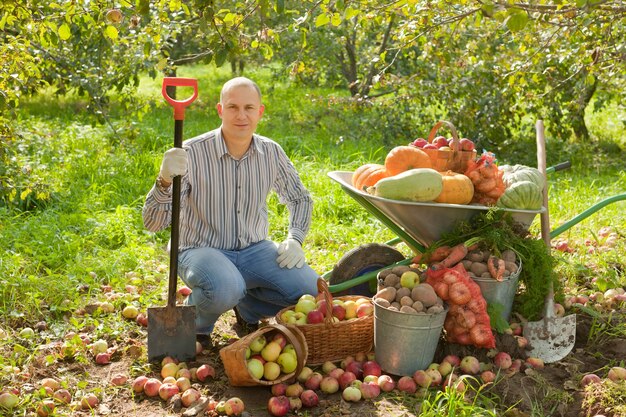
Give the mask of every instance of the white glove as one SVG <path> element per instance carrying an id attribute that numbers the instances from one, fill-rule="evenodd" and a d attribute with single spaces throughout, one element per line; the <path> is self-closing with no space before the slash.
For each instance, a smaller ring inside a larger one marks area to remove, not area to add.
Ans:
<path id="1" fill-rule="evenodd" d="M 176 176 L 181 176 L 187 173 L 188 158 L 186 151 L 181 148 L 171 148 L 164 153 L 159 175 L 164 180 L 170 182 Z"/>
<path id="2" fill-rule="evenodd" d="M 278 247 L 278 253 L 277 262 L 281 268 L 286 268 L 290 269 L 294 267 L 300 268 L 304 265 L 305 261 L 305 255 L 300 243 L 296 240 L 291 238 L 282 242 Z"/>

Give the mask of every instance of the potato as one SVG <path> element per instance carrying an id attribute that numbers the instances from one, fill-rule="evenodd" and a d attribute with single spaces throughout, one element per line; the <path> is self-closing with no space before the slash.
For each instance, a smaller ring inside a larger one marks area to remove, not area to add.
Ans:
<path id="1" fill-rule="evenodd" d="M 398 311 L 400 310 L 401 306 L 399 302 L 394 302 L 396 301 L 392 302 L 390 308 L 393 308 L 397 310 Z"/>
<path id="2" fill-rule="evenodd" d="M 409 296 L 404 296 L 400 301 L 400 305 L 403 306 L 412 306 L 413 302 L 414 303 L 413 299 Z"/>
<path id="3" fill-rule="evenodd" d="M 401 297 L 409 296 L 409 298 L 411 294 L 411 290 L 407 288 L 403 287 L 396 291 L 396 294 L 395 301 L 400 302 L 400 300 L 403 298 Z"/>
<path id="4" fill-rule="evenodd" d="M 383 298 L 376 298 L 374 301 L 376 304 L 380 306 L 385 308 L 389 308 L 391 305 L 391 303 L 387 300 Z"/>
<path id="5" fill-rule="evenodd" d="M 379 280 L 383 280 L 384 281 L 387 276 L 392 273 L 391 269 L 385 269 L 378 272 L 377 277 Z"/>
<path id="6" fill-rule="evenodd" d="M 466 271 L 469 271 L 471 266 L 473 262 L 471 260 L 467 259 L 463 259 L 461 262 L 463 266 Z"/>
<path id="7" fill-rule="evenodd" d="M 517 259 L 517 255 L 516 254 L 513 250 L 507 249 L 502 252 L 502 254 L 501 258 L 506 262 L 510 262 L 515 263 Z"/>
<path id="8" fill-rule="evenodd" d="M 413 314 L 417 314 L 417 311 L 412 308 L 413 307 L 407 306 L 406 305 L 401 307 L 400 312 L 404 313 Z"/>
<path id="9" fill-rule="evenodd" d="M 486 263 L 482 262 L 473 262 L 470 267 L 469 271 L 470 271 L 476 276 L 480 277 L 483 273 L 488 272 L 488 267 Z"/>
<path id="10" fill-rule="evenodd" d="M 505 270 L 510 272 L 511 274 L 516 273 L 518 269 L 518 265 L 515 262 L 505 261 Z"/>
<path id="11" fill-rule="evenodd" d="M 471 252 L 470 250 L 466 256 L 466 259 L 470 260 L 473 262 L 478 262 L 483 261 L 484 257 L 483 252 L 479 250 L 472 250 Z"/>
<path id="12" fill-rule="evenodd" d="M 430 307 L 426 310 L 427 315 L 428 314 L 435 314 L 439 313 L 443 311 L 443 306 L 439 305 L 434 305 Z"/>
<path id="13" fill-rule="evenodd" d="M 493 278 L 489 272 L 486 272 L 482 274 L 481 273 L 480 278 Z"/>
<path id="14" fill-rule="evenodd" d="M 406 265 L 399 265 L 397 266 L 396 266 L 391 269 L 393 273 L 397 275 L 397 276 L 401 276 L 402 274 L 403 273 L 411 269 L 410 268 L 410 267 Z"/>
<path id="15" fill-rule="evenodd" d="M 374 295 L 374 299 L 383 299 L 387 301 L 388 303 L 392 303 L 396 299 L 396 295 L 397 291 L 394 287 L 387 287 L 377 292 L 375 296 Z"/>
<path id="16" fill-rule="evenodd" d="M 483 250 L 483 261 L 487 262 L 487 261 L 492 254 L 491 253 L 489 250 L 485 250 L 484 252 Z"/>
<path id="17" fill-rule="evenodd" d="M 437 295 L 432 286 L 425 283 L 415 286 L 411 292 L 411 298 L 415 301 L 420 301 L 424 307 L 429 307 L 437 303 Z"/>
<path id="18" fill-rule="evenodd" d="M 418 312 L 425 310 L 423 304 L 419 301 L 415 301 L 412 305 L 412 308 Z"/>
<path id="19" fill-rule="evenodd" d="M 397 286 L 395 285 L 400 283 L 400 277 L 395 274 L 391 273 L 385 276 L 383 283 L 384 283 L 385 287 L 394 287 Z"/>

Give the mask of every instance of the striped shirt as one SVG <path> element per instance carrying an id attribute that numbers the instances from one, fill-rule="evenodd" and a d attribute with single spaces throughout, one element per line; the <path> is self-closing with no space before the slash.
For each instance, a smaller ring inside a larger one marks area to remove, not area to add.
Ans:
<path id="1" fill-rule="evenodd" d="M 181 200 L 179 250 L 202 247 L 211 247 L 224 250 L 239 250 L 268 237 L 269 229 L 267 198 L 272 190 L 276 192 L 281 203 L 286 205 L 289 211 L 289 225 L 288 236 L 302 243 L 310 227 L 313 200 L 301 181 L 295 168 L 280 145 L 266 137 L 254 134 L 251 146 L 240 160 L 233 159 L 229 154 L 220 128 L 187 140 L 183 144 L 188 156 L 188 173 L 181 178 Z M 163 188 L 155 184 L 147 195 L 142 214 L 145 227 L 151 231 L 160 231 L 171 224 L 171 195 L 173 187 Z"/>

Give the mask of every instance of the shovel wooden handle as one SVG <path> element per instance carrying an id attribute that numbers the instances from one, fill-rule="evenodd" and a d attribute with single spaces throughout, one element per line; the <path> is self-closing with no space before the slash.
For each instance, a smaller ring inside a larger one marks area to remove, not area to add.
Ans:
<path id="1" fill-rule="evenodd" d="M 198 91 L 197 80 L 188 78 L 164 77 L 162 88 L 162 93 L 164 97 L 174 108 L 175 129 L 174 132 L 174 146 L 178 148 L 182 148 L 183 136 L 183 123 L 185 115 L 185 108 L 189 106 L 198 96 Z M 179 235 L 180 202 L 181 186 L 181 176 L 173 177 L 172 204 L 171 229 L 170 252 L 170 260 L 167 307 L 174 308 L 176 304 L 176 293 L 178 257 Z M 180 86 L 193 87 L 194 91 L 192 96 L 184 100 L 176 100 L 170 97 L 167 92 L 167 86 Z"/>

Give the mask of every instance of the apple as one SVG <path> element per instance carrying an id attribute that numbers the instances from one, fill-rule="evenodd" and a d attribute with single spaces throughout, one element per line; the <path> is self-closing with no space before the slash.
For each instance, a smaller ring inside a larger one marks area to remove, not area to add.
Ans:
<path id="1" fill-rule="evenodd" d="M 467 374 L 474 375 L 478 373 L 480 369 L 480 363 L 476 357 L 470 355 L 463 357 L 459 365 L 462 372 Z"/>
<path id="2" fill-rule="evenodd" d="M 319 389 L 323 376 L 321 373 L 317 372 L 313 372 L 309 377 L 304 383 L 305 388 L 311 390 L 315 390 Z"/>
<path id="3" fill-rule="evenodd" d="M 249 346 L 250 350 L 254 353 L 259 353 L 265 346 L 267 342 L 266 338 L 264 334 L 260 334 L 262 335 L 259 335 L 253 339 Z"/>
<path id="4" fill-rule="evenodd" d="M 345 319 L 346 315 L 346 310 L 343 305 L 334 304 L 332 308 L 332 313 L 333 317 L 335 317 L 340 321 Z"/>
<path id="5" fill-rule="evenodd" d="M 369 361 L 364 362 L 362 366 L 363 374 L 364 377 L 372 375 L 376 376 L 380 376 L 382 374 L 382 370 L 380 365 L 375 361 L 367 360 Z"/>
<path id="6" fill-rule="evenodd" d="M 185 297 L 189 296 L 192 292 L 192 291 L 189 287 L 185 286 L 181 286 L 176 292 L 184 297 Z"/>
<path id="7" fill-rule="evenodd" d="M 463 151 L 472 151 L 476 148 L 474 142 L 467 138 L 462 138 L 459 140 L 460 148 Z"/>
<path id="8" fill-rule="evenodd" d="M 320 383 L 320 389 L 323 393 L 327 394 L 331 394 L 336 393 L 339 389 L 339 383 L 337 379 L 333 377 L 329 376 L 325 376 Z"/>
<path id="9" fill-rule="evenodd" d="M 39 404 L 37 408 L 36 412 L 39 417 L 48 417 L 48 416 L 53 414 L 55 409 L 55 404 L 53 400 L 49 399 L 43 399 Z"/>
<path id="10" fill-rule="evenodd" d="M 53 390 L 54 391 L 60 388 L 61 384 L 56 379 L 47 377 L 48 378 L 43 378 L 40 382 L 42 387 L 47 387 Z"/>
<path id="11" fill-rule="evenodd" d="M 343 389 L 342 393 L 342 397 L 345 401 L 350 402 L 357 402 L 361 400 L 362 396 L 360 389 L 356 387 L 352 386 L 348 386 Z"/>
<path id="12" fill-rule="evenodd" d="M 363 399 L 372 399 L 378 397 L 380 394 L 381 390 L 380 386 L 376 383 L 370 382 L 364 382 L 360 385 L 359 389 L 361 393 Z"/>
<path id="13" fill-rule="evenodd" d="M 443 146 L 448 146 L 448 139 L 443 136 L 438 136 L 434 138 L 431 143 L 437 147 L 437 148 L 441 148 Z"/>
<path id="14" fill-rule="evenodd" d="M 236 397 L 232 397 L 227 400 L 226 401 L 224 406 L 225 412 L 227 416 L 238 416 L 242 414 L 245 409 L 244 402 L 240 398 Z"/>
<path id="15" fill-rule="evenodd" d="M 300 397 L 300 396 L 304 390 L 304 389 L 301 384 L 296 382 L 287 386 L 285 393 L 286 397 Z"/>
<path id="16" fill-rule="evenodd" d="M 440 386 L 443 378 L 440 372 L 436 369 L 431 368 L 425 370 L 425 373 L 431 378 L 432 382 L 431 384 L 434 386 Z"/>
<path id="17" fill-rule="evenodd" d="M 160 373 L 162 378 L 165 378 L 169 376 L 174 377 L 175 377 L 179 369 L 179 368 L 178 364 L 171 362 L 169 362 L 162 366 L 161 372 Z"/>
<path id="18" fill-rule="evenodd" d="M 442 377 L 444 377 L 448 375 L 452 372 L 453 368 L 452 364 L 446 361 L 442 361 L 438 366 L 437 370 L 438 370 Z"/>
<path id="19" fill-rule="evenodd" d="M 306 300 L 316 302 L 316 298 L 314 295 L 310 294 L 303 294 L 299 299 L 298 301 Z"/>
<path id="20" fill-rule="evenodd" d="M 530 357 L 526 359 L 525 364 L 529 367 L 535 369 L 543 369 L 545 366 L 544 362 L 542 359 L 535 357 Z"/>
<path id="21" fill-rule="evenodd" d="M 181 397 L 181 401 L 184 407 L 189 407 L 200 399 L 201 395 L 201 393 L 197 390 L 193 388 L 189 388 L 185 390 L 184 390 Z"/>
<path id="22" fill-rule="evenodd" d="M 358 317 L 357 316 L 357 306 L 355 301 L 351 300 L 348 300 L 344 301 L 343 306 L 345 308 L 346 312 L 345 319 L 347 320 Z"/>
<path id="23" fill-rule="evenodd" d="M 341 375 L 346 371 L 340 367 L 337 367 L 337 368 L 330 371 L 328 375 L 338 380 Z"/>
<path id="24" fill-rule="evenodd" d="M 363 363 L 355 360 L 346 365 L 345 371 L 353 373 L 356 377 L 357 379 L 361 379 L 363 376 Z"/>
<path id="25" fill-rule="evenodd" d="M 510 368 L 512 364 L 512 359 L 510 355 L 508 353 L 504 352 L 498 352 L 494 358 L 494 362 L 495 366 L 503 370 L 506 370 Z"/>
<path id="26" fill-rule="evenodd" d="M 25 327 L 19 332 L 19 336 L 22 338 L 26 339 L 30 339 L 34 337 L 35 335 L 35 333 L 33 329 L 29 327 Z"/>
<path id="27" fill-rule="evenodd" d="M 357 306 L 357 317 L 362 318 L 360 317 L 364 317 L 371 316 L 372 315 L 374 311 L 374 306 L 370 303 L 363 303 Z"/>
<path id="28" fill-rule="evenodd" d="M 300 398 L 302 402 L 302 405 L 307 408 L 311 408 L 317 406 L 319 403 L 319 398 L 315 391 L 311 389 L 306 389 L 300 396 Z"/>
<path id="29" fill-rule="evenodd" d="M 134 320 L 138 316 L 139 312 L 138 308 L 136 306 L 132 305 L 126 305 L 122 311 L 122 316 L 127 319 L 131 319 Z"/>
<path id="30" fill-rule="evenodd" d="M 291 318 L 294 316 L 295 312 L 296 311 L 291 310 L 287 310 L 283 312 L 280 317 L 283 322 L 286 323 L 290 323 Z M 294 321 L 295 323 L 295 318 Z"/>
<path id="31" fill-rule="evenodd" d="M 139 313 L 135 319 L 137 324 L 143 327 L 147 327 L 148 325 L 148 320 L 147 315 L 146 315 L 143 313 Z M 202 351 L 200 349 L 200 352 L 196 352 L 199 353 Z"/>
<path id="32" fill-rule="evenodd" d="M 288 343 L 288 341 L 285 335 L 281 333 L 277 333 L 272 337 L 272 341 L 274 341 L 278 343 L 280 345 L 281 349 L 282 350 Z"/>
<path id="33" fill-rule="evenodd" d="M 608 373 L 608 377 L 611 381 L 616 382 L 625 381 L 626 379 L 626 368 L 618 366 L 615 366 L 610 369 Z"/>
<path id="34" fill-rule="evenodd" d="M 481 380 L 485 383 L 489 383 L 494 382 L 496 378 L 496 374 L 492 371 L 488 370 L 484 370 L 480 375 Z"/>
<path id="35" fill-rule="evenodd" d="M 108 10 L 105 16 L 107 23 L 113 24 L 117 24 L 121 22 L 123 17 L 122 12 L 118 9 L 112 9 Z"/>
<path id="36" fill-rule="evenodd" d="M 403 273 L 402 274 L 400 280 L 400 285 L 405 288 L 412 289 L 418 284 L 420 283 L 420 279 L 418 274 L 416 272 L 412 271 L 407 271 Z"/>
<path id="37" fill-rule="evenodd" d="M 294 323 L 290 322 L 290 324 L 302 325 L 307 324 L 307 314 L 306 314 L 302 312 L 295 312 L 292 318 L 293 322 Z"/>
<path id="38" fill-rule="evenodd" d="M 451 354 L 449 355 L 448 355 L 443 358 L 443 362 L 447 362 L 451 364 L 454 367 L 459 367 L 460 365 L 461 359 L 456 355 Z"/>
<path id="39" fill-rule="evenodd" d="M 304 383 L 310 376 L 313 372 L 313 370 L 309 367 L 308 366 L 304 366 L 297 377 L 297 380 L 302 383 Z"/>
<path id="40" fill-rule="evenodd" d="M 397 385 L 397 389 L 402 392 L 413 394 L 417 391 L 417 386 L 413 378 L 408 376 L 402 376 L 398 381 Z"/>
<path id="41" fill-rule="evenodd" d="M 357 378 L 355 374 L 349 371 L 345 371 L 338 379 L 340 387 L 343 390 L 350 385 L 353 381 L 357 380 Z"/>
<path id="42" fill-rule="evenodd" d="M 432 377 L 424 370 L 416 370 L 413 375 L 414 380 L 417 385 L 423 388 L 429 388 L 432 383 Z"/>
<path id="43" fill-rule="evenodd" d="M 101 353 L 98 353 L 95 358 L 95 362 L 100 365 L 105 365 L 110 363 L 110 359 L 111 355 L 109 353 L 105 352 Z"/>
<path id="44" fill-rule="evenodd" d="M 91 350 L 94 355 L 97 355 L 98 353 L 102 353 L 106 352 L 108 348 L 108 344 L 105 340 L 101 339 L 99 339 L 91 345 Z"/>
<path id="45" fill-rule="evenodd" d="M 584 375 L 581 380 L 581 385 L 583 388 L 590 384 L 595 383 L 601 383 L 601 379 L 598 375 L 591 373 Z"/>
<path id="46" fill-rule="evenodd" d="M 202 364 L 196 371 L 196 378 L 201 382 L 203 382 L 210 377 L 213 378 L 215 377 L 215 371 L 213 367 L 212 366 L 207 364 Z"/>
<path id="47" fill-rule="evenodd" d="M 265 345 L 261 351 L 262 356 L 265 361 L 270 362 L 275 362 L 278 358 L 282 350 L 282 349 L 279 343 L 275 341 L 271 341 Z"/>
<path id="48" fill-rule="evenodd" d="M 272 381 L 278 378 L 281 372 L 280 367 L 276 362 L 266 362 L 264 365 L 264 369 L 263 376 L 266 380 L 271 381 Z"/>
<path id="49" fill-rule="evenodd" d="M 128 378 L 126 375 L 117 373 L 119 374 L 112 375 L 111 380 L 110 380 L 112 385 L 117 386 L 121 386 L 125 384 L 127 382 Z"/>
<path id="50" fill-rule="evenodd" d="M 179 364 L 179 369 L 176 374 L 175 376 L 177 379 L 183 377 L 188 379 L 191 380 L 191 372 L 189 369 L 185 368 L 181 368 Z"/>
<path id="51" fill-rule="evenodd" d="M 290 407 L 290 411 L 295 413 L 302 408 L 303 404 L 302 405 L 302 400 L 298 397 L 290 397 L 289 399 Z"/>
<path id="52" fill-rule="evenodd" d="M 287 415 L 290 411 L 290 402 L 288 397 L 283 395 L 279 396 L 274 396 L 269 399 L 268 404 L 268 412 L 273 416 L 278 416 L 278 417 Z"/>
<path id="53" fill-rule="evenodd" d="M 271 392 L 273 396 L 276 396 L 285 395 L 287 384 L 283 382 L 279 383 L 278 383 L 271 386 Z"/>
<path id="54" fill-rule="evenodd" d="M 265 364 L 266 360 L 260 355 L 262 354 L 255 354 L 250 357 L 250 359 L 255 359 L 259 360 L 262 364 Z"/>
<path id="55" fill-rule="evenodd" d="M 111 313 L 115 311 L 115 308 L 113 304 L 107 301 L 100 303 L 99 309 L 103 312 L 106 313 Z"/>
<path id="56" fill-rule="evenodd" d="M 288 352 L 280 354 L 276 361 L 280 367 L 281 371 L 286 374 L 290 374 L 296 370 L 298 364 L 297 359 L 293 354 Z"/>
<path id="57" fill-rule="evenodd" d="M 315 310 L 317 306 L 315 300 L 305 299 L 301 299 L 296 303 L 295 308 L 295 312 L 297 313 L 299 312 L 305 314 L 303 315 L 307 315 L 310 311 Z"/>
<path id="58" fill-rule="evenodd" d="M 372 382 L 377 383 L 378 381 L 378 376 L 374 375 L 367 375 L 363 377 L 363 382 Z"/>
<path id="59" fill-rule="evenodd" d="M 81 408 L 84 410 L 93 410 L 99 403 L 98 397 L 95 394 L 91 393 L 87 393 L 82 397 L 81 402 Z"/>
<path id="60" fill-rule="evenodd" d="M 351 362 L 355 360 L 354 356 L 347 356 L 347 357 L 340 361 L 340 367 L 345 370 L 347 365 Z"/>
<path id="61" fill-rule="evenodd" d="M 172 376 L 169 376 L 165 378 L 161 381 L 162 383 L 163 384 L 168 383 L 175 384 L 176 382 L 176 378 Z"/>
<path id="62" fill-rule="evenodd" d="M 323 322 L 324 320 L 324 314 L 319 310 L 315 309 L 310 311 L 307 314 L 307 323 L 310 324 L 318 324 Z"/>
<path id="63" fill-rule="evenodd" d="M 418 138 L 411 142 L 411 146 L 412 145 L 419 148 L 423 148 L 428 142 L 426 139 L 422 138 Z"/>
<path id="64" fill-rule="evenodd" d="M 325 361 L 322 365 L 322 370 L 323 374 L 327 375 L 333 370 L 337 368 L 337 365 L 334 363 L 330 361 Z"/>
<path id="65" fill-rule="evenodd" d="M 382 391 L 387 392 L 393 391 L 396 387 L 396 383 L 391 376 L 387 375 L 382 375 L 378 377 L 378 385 Z"/>
<path id="66" fill-rule="evenodd" d="M 435 145 L 431 143 L 429 143 L 425 145 L 424 144 L 423 149 L 437 149 L 439 148 Z"/>
<path id="67" fill-rule="evenodd" d="M 14 408 L 18 403 L 19 401 L 19 397 L 15 394 L 11 392 L 4 392 L 0 394 L 0 408 L 9 410 Z"/>
<path id="68" fill-rule="evenodd" d="M 179 393 L 180 391 L 179 387 L 174 383 L 163 383 L 159 388 L 158 394 L 159 393 L 160 398 L 165 401 L 169 400 L 171 397 Z"/>
<path id="69" fill-rule="evenodd" d="M 184 392 L 188 389 L 191 388 L 191 383 L 189 379 L 185 377 L 181 377 L 177 379 L 176 379 L 175 383 L 178 387 L 180 392 Z"/>
<path id="70" fill-rule="evenodd" d="M 148 380 L 147 376 L 141 375 L 143 376 L 139 376 L 134 379 L 131 385 L 133 392 L 138 393 L 142 393 L 144 390 L 144 386 Z"/>

